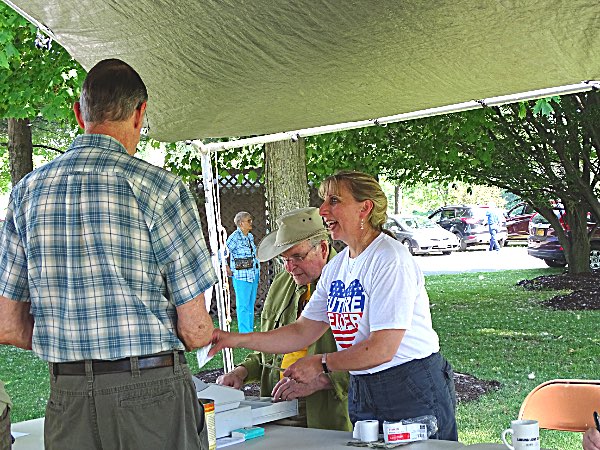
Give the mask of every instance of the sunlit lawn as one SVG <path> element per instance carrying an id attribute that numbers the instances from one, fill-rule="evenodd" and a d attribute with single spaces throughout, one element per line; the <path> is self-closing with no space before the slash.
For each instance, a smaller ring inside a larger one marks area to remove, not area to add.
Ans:
<path id="1" fill-rule="evenodd" d="M 427 286 L 431 301 L 434 326 L 439 333 L 443 352 L 458 372 L 467 373 L 479 378 L 498 381 L 503 385 L 499 390 L 485 395 L 477 401 L 459 404 L 458 413 L 459 437 L 464 443 L 499 442 L 499 434 L 517 416 L 521 402 L 530 390 L 543 381 L 555 378 L 600 378 L 600 336 L 597 331 L 600 320 L 600 311 L 553 311 L 539 306 L 539 302 L 556 294 L 556 292 L 528 292 L 515 285 L 519 280 L 551 273 L 551 269 L 428 276 Z M 30 353 L 7 347 L 0 347 L 0 379 L 4 380 L 15 404 L 13 418 L 15 422 L 43 416 L 48 391 L 47 366 Z M 581 435 L 576 433 L 541 431 L 542 447 L 568 450 L 580 448 Z M 191 353 L 187 357 L 195 374 L 198 370 L 195 354 Z M 222 361 L 215 357 L 204 369 L 222 367 Z M 235 363 L 240 362 L 246 354 L 245 350 L 235 350 Z"/>

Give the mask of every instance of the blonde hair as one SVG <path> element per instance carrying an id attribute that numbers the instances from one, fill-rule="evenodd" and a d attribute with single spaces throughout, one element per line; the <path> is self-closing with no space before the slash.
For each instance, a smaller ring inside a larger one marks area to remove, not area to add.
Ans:
<path id="1" fill-rule="evenodd" d="M 323 180 L 319 188 L 319 194 L 321 198 L 325 198 L 325 195 L 330 192 L 338 194 L 339 190 L 339 184 L 342 183 L 347 187 L 355 201 L 360 202 L 368 200 L 373 201 L 373 208 L 370 213 L 368 219 L 369 224 L 376 230 L 383 230 L 383 225 L 387 219 L 387 198 L 377 180 L 370 175 L 362 172 L 354 171 L 341 171 Z"/>

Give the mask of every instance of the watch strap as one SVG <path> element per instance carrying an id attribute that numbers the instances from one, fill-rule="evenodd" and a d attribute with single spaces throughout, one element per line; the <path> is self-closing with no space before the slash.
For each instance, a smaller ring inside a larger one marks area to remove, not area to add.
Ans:
<path id="1" fill-rule="evenodd" d="M 323 353 L 322 356 L 321 361 L 323 369 L 323 373 L 328 374 L 330 373 L 330 371 L 327 365 L 327 353 Z"/>

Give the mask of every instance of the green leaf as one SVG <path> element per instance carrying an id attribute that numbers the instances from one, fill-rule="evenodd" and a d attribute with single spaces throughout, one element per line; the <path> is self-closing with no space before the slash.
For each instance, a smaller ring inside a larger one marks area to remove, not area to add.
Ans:
<path id="1" fill-rule="evenodd" d="M 8 61 L 8 58 L 6 53 L 5 50 L 1 50 L 3 51 L 0 51 L 0 68 L 3 68 L 9 70 L 10 68 Z"/>

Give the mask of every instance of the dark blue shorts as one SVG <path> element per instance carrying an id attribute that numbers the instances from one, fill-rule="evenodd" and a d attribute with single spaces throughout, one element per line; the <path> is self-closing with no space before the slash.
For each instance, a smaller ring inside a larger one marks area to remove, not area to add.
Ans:
<path id="1" fill-rule="evenodd" d="M 351 375 L 348 401 L 350 418 L 353 424 L 359 420 L 378 419 L 380 424 L 381 433 L 383 421 L 397 421 L 425 415 L 432 415 L 437 418 L 438 432 L 429 439 L 458 440 L 455 412 L 456 406 L 456 397 L 452 367 L 440 353 L 434 353 L 428 357 L 396 366 L 374 374 L 360 375 Z"/>

